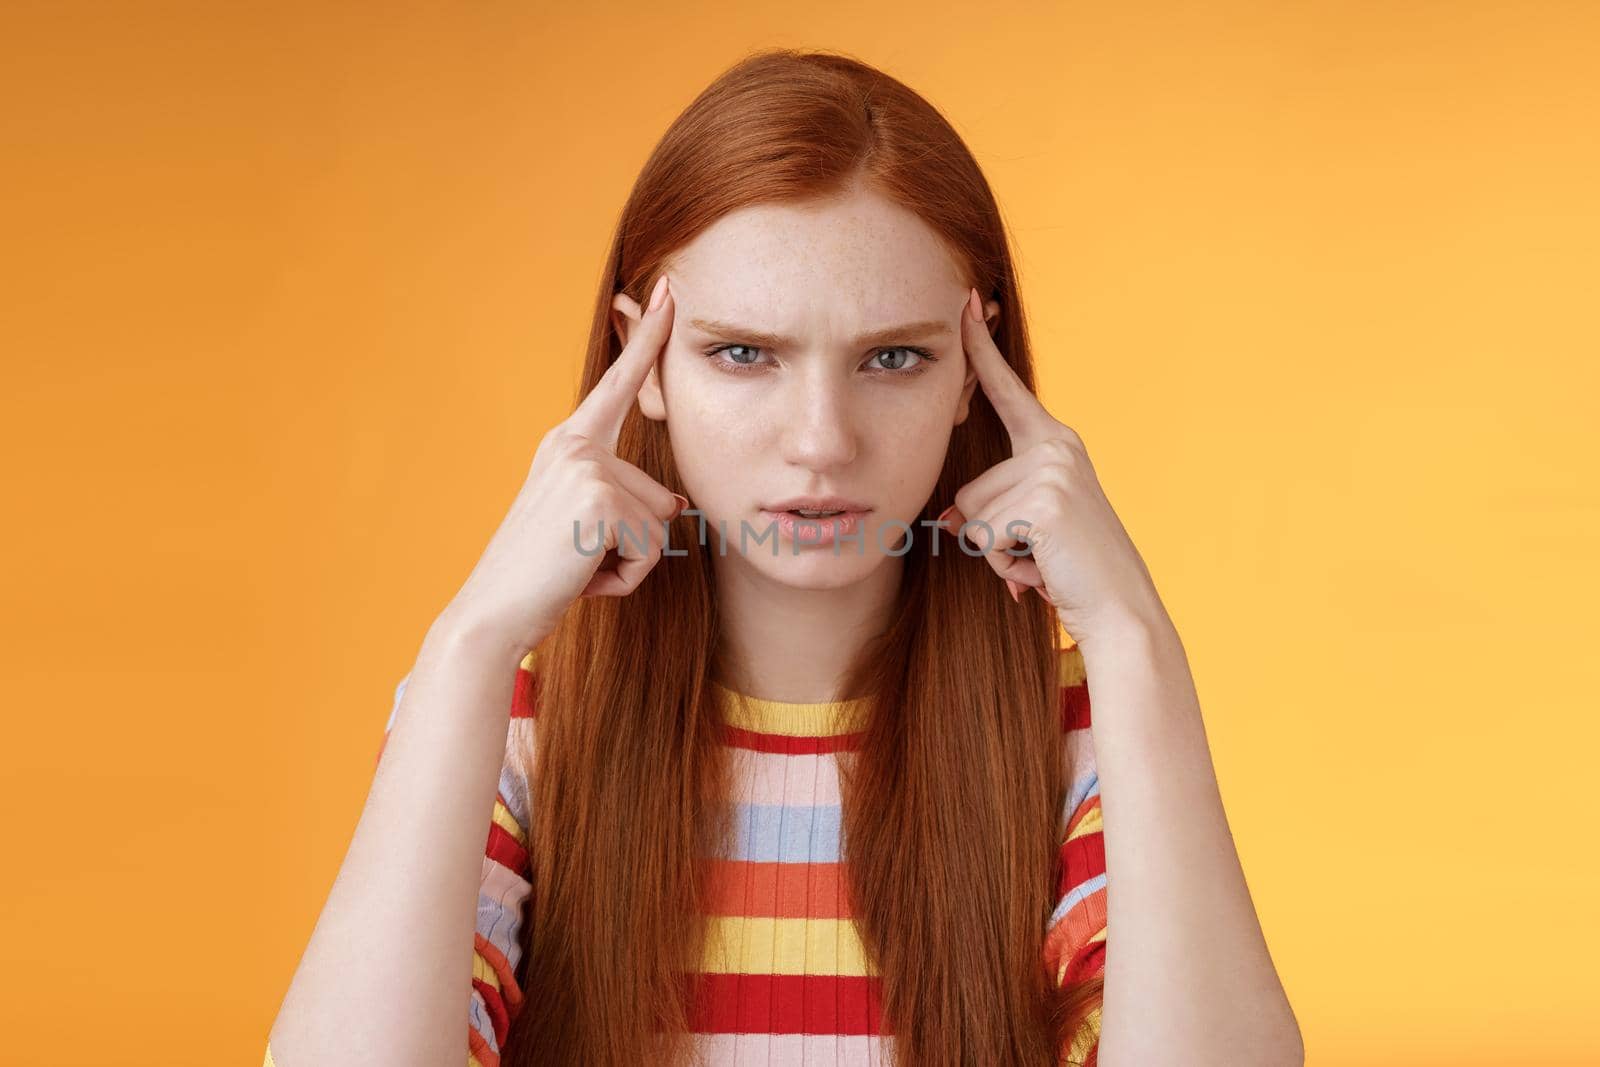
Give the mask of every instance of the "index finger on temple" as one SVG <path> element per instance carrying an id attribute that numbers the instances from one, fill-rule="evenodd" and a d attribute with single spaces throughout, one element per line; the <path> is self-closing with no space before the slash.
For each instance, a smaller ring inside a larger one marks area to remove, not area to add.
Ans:
<path id="1" fill-rule="evenodd" d="M 667 276 L 663 274 L 652 291 L 651 303 L 622 351 L 578 407 L 571 420 L 575 428 L 614 447 L 624 420 L 631 408 L 651 368 L 656 362 L 671 332 L 674 304 Z"/>

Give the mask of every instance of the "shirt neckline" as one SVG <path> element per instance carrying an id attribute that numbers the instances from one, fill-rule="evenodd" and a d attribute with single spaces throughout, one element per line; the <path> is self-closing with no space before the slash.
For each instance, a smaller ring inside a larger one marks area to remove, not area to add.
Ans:
<path id="1" fill-rule="evenodd" d="M 871 698 L 863 697 L 840 701 L 816 702 L 797 702 L 779 701 L 742 694 L 712 680 L 711 685 L 727 724 L 736 728 L 762 733 L 804 737 L 826 737 L 854 733 L 865 729 L 870 714 Z"/>

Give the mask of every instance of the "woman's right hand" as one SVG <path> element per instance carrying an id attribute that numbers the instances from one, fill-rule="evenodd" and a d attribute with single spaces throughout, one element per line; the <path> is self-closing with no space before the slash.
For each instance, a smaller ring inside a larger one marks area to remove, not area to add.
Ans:
<path id="1" fill-rule="evenodd" d="M 675 306 L 664 274 L 652 292 L 650 305 L 622 352 L 572 414 L 545 434 L 537 449 L 527 478 L 487 548 L 445 612 L 452 624 L 517 649 L 519 657 L 552 631 L 573 601 L 582 595 L 625 596 L 634 590 L 662 556 L 664 525 L 690 503 L 614 453 L 623 421 L 670 334 Z M 618 541 L 620 525 L 627 527 L 627 539 Z"/>

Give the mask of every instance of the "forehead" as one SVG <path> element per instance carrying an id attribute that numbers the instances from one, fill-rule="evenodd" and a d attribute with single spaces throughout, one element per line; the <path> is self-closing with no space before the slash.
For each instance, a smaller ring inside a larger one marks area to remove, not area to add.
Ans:
<path id="1" fill-rule="evenodd" d="M 771 316 L 808 310 L 819 299 L 841 308 L 852 308 L 871 317 L 926 312 L 966 286 L 954 260 L 933 229 L 913 213 L 873 191 L 860 190 L 839 198 L 755 205 L 726 214 L 671 257 L 668 267 L 684 304 L 699 312 Z"/>

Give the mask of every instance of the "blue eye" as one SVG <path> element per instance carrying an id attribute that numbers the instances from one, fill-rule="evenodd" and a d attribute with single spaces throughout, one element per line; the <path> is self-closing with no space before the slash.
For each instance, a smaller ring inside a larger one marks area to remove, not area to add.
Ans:
<path id="1" fill-rule="evenodd" d="M 920 369 L 925 362 L 932 362 L 934 357 L 924 349 L 915 348 L 906 346 L 880 349 L 872 358 L 877 359 L 898 354 L 898 360 L 894 366 L 878 368 L 882 370 L 899 373 L 909 373 Z M 916 360 L 907 367 L 906 362 L 908 355 Z"/>
<path id="2" fill-rule="evenodd" d="M 939 358 L 926 349 L 913 346 L 891 346 L 878 349 L 867 363 L 887 358 L 889 366 L 868 367 L 872 376 L 888 377 L 909 377 L 920 373 Z M 764 365 L 755 356 L 764 350 L 756 346 L 737 343 L 715 345 L 705 353 L 717 368 L 728 373 L 740 374 L 753 373 Z M 729 358 L 716 358 L 726 353 Z"/>
<path id="3" fill-rule="evenodd" d="M 757 352 L 762 351 L 753 346 L 738 344 L 730 344 L 717 347 L 713 352 L 730 352 L 734 350 L 742 349 L 748 352 Z M 753 358 L 742 358 L 738 356 L 732 356 L 732 362 L 740 367 L 748 367 L 757 365 Z"/>

